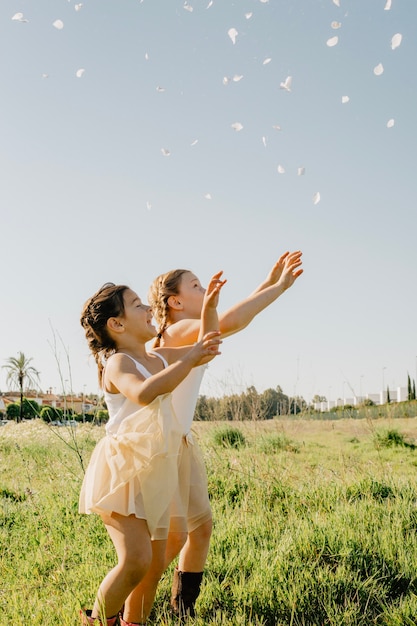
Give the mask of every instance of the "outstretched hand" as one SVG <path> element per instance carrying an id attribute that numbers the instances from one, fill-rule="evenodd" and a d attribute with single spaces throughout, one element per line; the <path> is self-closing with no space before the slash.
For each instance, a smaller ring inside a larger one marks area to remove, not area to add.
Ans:
<path id="1" fill-rule="evenodd" d="M 224 285 L 228 280 L 221 280 L 221 277 L 224 271 L 221 271 L 212 276 L 210 280 L 204 296 L 204 305 L 206 308 L 209 307 L 216 308 L 218 304 L 220 291 Z"/>
<path id="2" fill-rule="evenodd" d="M 301 259 L 302 253 L 301 251 L 296 251 L 291 253 L 287 252 L 281 257 L 273 269 L 281 263 L 282 267 L 280 277 L 278 281 L 284 290 L 288 289 L 303 272 Z"/>
<path id="3" fill-rule="evenodd" d="M 204 335 L 204 337 L 193 346 L 192 351 L 194 353 L 197 360 L 196 365 L 201 365 L 199 364 L 205 363 L 221 353 L 219 349 L 220 344 L 222 343 L 220 331 L 210 331 Z"/>
<path id="4" fill-rule="evenodd" d="M 279 280 L 286 266 L 289 257 L 294 258 L 300 258 L 302 254 L 301 250 L 291 253 L 287 251 L 281 255 L 281 256 L 278 260 L 274 265 L 268 275 L 266 279 L 266 284 L 271 285 L 276 284 Z"/>

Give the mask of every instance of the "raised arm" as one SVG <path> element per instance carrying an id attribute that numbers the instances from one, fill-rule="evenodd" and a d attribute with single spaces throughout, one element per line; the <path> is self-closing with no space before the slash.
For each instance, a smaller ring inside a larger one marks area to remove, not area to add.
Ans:
<path id="1" fill-rule="evenodd" d="M 218 304 L 220 291 L 227 281 L 220 278 L 224 272 L 220 271 L 212 277 L 206 290 L 204 297 L 201 314 L 201 320 L 198 337 L 200 341 L 208 332 L 220 330 L 217 308 Z"/>
<path id="2" fill-rule="evenodd" d="M 291 287 L 299 276 L 303 273 L 301 255 L 302 257 L 302 251 L 296 251 L 291 253 L 287 252 L 283 254 L 280 258 L 274 265 L 267 277 L 250 296 L 236 304 L 223 313 L 219 314 L 220 329 L 223 337 L 233 334 L 246 327 L 254 318 L 259 313 L 272 303 L 290 287 Z"/>

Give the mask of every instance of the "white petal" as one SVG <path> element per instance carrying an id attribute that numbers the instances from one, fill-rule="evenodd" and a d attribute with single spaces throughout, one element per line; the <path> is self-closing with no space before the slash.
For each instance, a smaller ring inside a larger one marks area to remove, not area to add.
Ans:
<path id="1" fill-rule="evenodd" d="M 391 128 L 395 125 L 395 121 L 392 117 L 389 121 L 388 119 L 387 126 L 387 128 Z"/>
<path id="2" fill-rule="evenodd" d="M 284 82 L 281 82 L 280 84 L 280 88 L 285 90 L 289 92 L 290 90 L 291 92 L 292 77 L 288 75 Z"/>
<path id="3" fill-rule="evenodd" d="M 282 165 L 278 165 L 277 168 L 277 170 L 279 174 L 283 174 L 285 173 L 285 169 Z"/>
<path id="4" fill-rule="evenodd" d="M 45 79 L 49 78 L 49 75 L 47 73 L 43 73 L 42 76 L 43 79 Z"/>
<path id="5" fill-rule="evenodd" d="M 26 18 L 25 20 L 23 13 L 19 12 L 15 14 L 14 14 L 11 19 L 15 21 L 24 22 L 26 22 L 27 24 L 28 20 Z"/>
<path id="6" fill-rule="evenodd" d="M 149 54 L 147 53 L 145 53 L 145 60 L 149 60 Z"/>
<path id="7" fill-rule="evenodd" d="M 238 132 L 242 130 L 243 129 L 243 125 L 241 123 L 237 122 L 236 122 L 231 125 L 231 126 L 234 130 Z"/>
<path id="8" fill-rule="evenodd" d="M 305 174 L 305 167 L 298 167 L 297 172 L 298 176 L 301 176 Z"/>
<path id="9" fill-rule="evenodd" d="M 399 32 L 392 37 L 391 44 L 392 51 L 393 50 L 397 48 L 401 45 L 402 40 L 402 36 Z"/>
<path id="10" fill-rule="evenodd" d="M 58 19 L 53 22 L 53 25 L 56 29 L 61 30 L 63 29 L 64 25 L 63 21 L 59 19 Z"/>
<path id="11" fill-rule="evenodd" d="M 147 210 L 151 210 L 152 206 L 152 204 L 148 201 L 147 200 L 146 205 Z"/>
<path id="12" fill-rule="evenodd" d="M 336 6 L 340 7 L 340 0 L 333 0 L 333 2 Z"/>
<path id="13" fill-rule="evenodd" d="M 204 195 L 205 199 L 210 200 L 212 199 L 212 197 L 210 193 L 207 193 Z"/>
<path id="14" fill-rule="evenodd" d="M 83 68 L 81 68 L 76 71 L 76 76 L 77 78 L 81 78 L 85 72 L 85 69 Z"/>
<path id="15" fill-rule="evenodd" d="M 248 12 L 246 13 L 245 14 L 245 18 L 248 20 L 252 17 L 253 13 L 254 12 Z"/>
<path id="16" fill-rule="evenodd" d="M 281 126 L 277 125 L 273 125 L 272 128 L 275 130 L 279 131 L 281 130 Z"/>
<path id="17" fill-rule="evenodd" d="M 316 192 L 313 197 L 313 204 L 316 205 L 320 202 L 321 197 L 320 196 L 320 192 Z"/>
<path id="18" fill-rule="evenodd" d="M 233 43 L 234 45 L 236 42 L 236 38 L 238 34 L 238 31 L 234 28 L 230 28 L 228 31 L 228 35 Z"/>
<path id="19" fill-rule="evenodd" d="M 333 47 L 337 44 L 339 40 L 338 36 L 335 36 L 327 40 L 326 45 L 329 47 Z"/>
<path id="20" fill-rule="evenodd" d="M 385 5 L 384 10 L 390 10 L 391 8 L 392 0 L 387 0 Z"/>
<path id="21" fill-rule="evenodd" d="M 269 64 L 270 63 L 272 59 L 271 58 L 267 58 L 263 61 L 263 65 Z"/>
<path id="22" fill-rule="evenodd" d="M 156 89 L 159 93 L 160 91 L 160 93 L 165 92 L 165 88 L 160 86 L 157 86 Z"/>
<path id="23" fill-rule="evenodd" d="M 381 75 L 384 71 L 383 65 L 380 63 L 376 66 L 375 66 L 373 71 L 376 76 L 377 76 Z"/>
<path id="24" fill-rule="evenodd" d="M 75 11 L 77 11 L 82 10 L 80 9 L 84 6 L 83 5 L 82 3 L 77 3 L 79 4 L 75 4 L 74 7 Z"/>
<path id="25" fill-rule="evenodd" d="M 190 12 L 193 12 L 193 7 L 186 2 L 184 2 L 184 9 Z"/>
<path id="26" fill-rule="evenodd" d="M 338 29 L 342 26 L 341 22 L 336 21 L 332 21 L 331 24 L 331 28 L 334 29 Z"/>
<path id="27" fill-rule="evenodd" d="M 224 77 L 222 82 L 223 82 L 224 85 L 227 85 L 229 83 L 230 79 L 228 77 Z"/>
<path id="28" fill-rule="evenodd" d="M 260 2 L 265 4 L 269 2 L 269 0 L 259 0 Z"/>
<path id="29" fill-rule="evenodd" d="M 209 9 L 213 4 L 213 0 L 210 0 L 210 1 L 207 6 L 206 8 Z"/>
<path id="30" fill-rule="evenodd" d="M 194 139 L 191 143 L 190 145 L 193 146 L 197 144 L 198 143 L 198 139 Z"/>
<path id="31" fill-rule="evenodd" d="M 343 104 L 348 103 L 350 99 L 349 96 L 342 96 L 342 102 Z"/>
<path id="32" fill-rule="evenodd" d="M 264 135 L 262 138 L 263 145 L 266 147 L 266 138 Z"/>
<path id="33" fill-rule="evenodd" d="M 235 75 L 232 80 L 235 82 L 239 82 L 243 77 L 243 75 Z"/>
<path id="34" fill-rule="evenodd" d="M 170 156 L 171 153 L 169 149 L 163 148 L 161 148 L 161 153 L 162 151 L 163 156 Z"/>

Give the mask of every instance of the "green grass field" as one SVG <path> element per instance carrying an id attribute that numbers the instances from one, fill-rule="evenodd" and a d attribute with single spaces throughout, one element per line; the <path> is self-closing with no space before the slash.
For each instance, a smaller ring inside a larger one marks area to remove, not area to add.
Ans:
<path id="1" fill-rule="evenodd" d="M 191 620 L 196 626 L 220 624 L 230 626 L 373 625 L 396 626 L 417 624 L 417 418 L 396 419 L 284 420 L 244 423 L 198 423 L 194 426 L 206 459 L 214 518 L 214 531 L 196 620 Z M 78 498 L 83 472 L 96 441 L 103 436 L 104 429 L 82 424 L 74 431 L 64 428 L 52 429 L 38 420 L 0 427 L 0 626 L 77 625 L 79 606 L 91 606 L 100 580 L 114 563 L 115 554 L 99 517 L 77 514 Z M 176 624 L 167 614 L 171 570 L 162 578 L 150 624 Z"/>

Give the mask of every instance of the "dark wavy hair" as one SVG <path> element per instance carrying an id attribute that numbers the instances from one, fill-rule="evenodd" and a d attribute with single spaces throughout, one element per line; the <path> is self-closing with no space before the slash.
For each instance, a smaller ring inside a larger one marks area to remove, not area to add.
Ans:
<path id="1" fill-rule="evenodd" d="M 116 346 L 107 329 L 107 322 L 109 318 L 123 315 L 125 310 L 124 303 L 124 292 L 130 288 L 125 285 L 116 285 L 113 283 L 105 283 L 92 297 L 88 299 L 84 305 L 81 315 L 80 321 L 85 333 L 88 344 L 98 366 L 98 375 L 100 386 L 105 359 L 116 351 Z"/>

